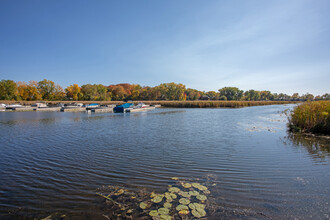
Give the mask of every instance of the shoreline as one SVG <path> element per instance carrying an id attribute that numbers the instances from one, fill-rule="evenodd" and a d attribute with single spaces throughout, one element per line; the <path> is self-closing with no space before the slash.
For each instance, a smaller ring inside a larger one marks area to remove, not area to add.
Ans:
<path id="1" fill-rule="evenodd" d="M 275 105 L 293 104 L 302 103 L 299 101 L 231 101 L 209 100 L 183 101 L 165 101 L 161 100 L 159 101 L 155 100 L 149 101 L 139 100 L 141 101 L 131 101 L 135 104 L 142 102 L 148 105 L 161 105 L 162 107 L 177 108 L 237 108 L 254 106 Z M 12 104 L 31 105 L 39 102 L 48 104 L 49 105 L 56 105 L 62 103 L 64 104 L 77 102 L 85 104 L 98 103 L 101 105 L 120 104 L 126 103 L 123 101 L 13 101 L 1 100 L 0 103 L 7 104 Z"/>

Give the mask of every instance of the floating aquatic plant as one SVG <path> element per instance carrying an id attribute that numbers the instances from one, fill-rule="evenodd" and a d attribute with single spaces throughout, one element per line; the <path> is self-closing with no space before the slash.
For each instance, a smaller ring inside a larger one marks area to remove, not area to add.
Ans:
<path id="1" fill-rule="evenodd" d="M 169 209 L 167 208 L 159 208 L 158 211 L 159 214 L 163 215 L 167 215 L 169 213 Z"/>
<path id="2" fill-rule="evenodd" d="M 189 210 L 188 206 L 184 205 L 178 205 L 176 208 L 177 211 L 185 210 Z"/>
<path id="3" fill-rule="evenodd" d="M 149 215 L 154 217 L 157 216 L 158 216 L 158 211 L 156 210 L 151 210 L 149 213 Z"/>
<path id="4" fill-rule="evenodd" d="M 171 216 L 167 215 L 160 215 L 160 220 L 170 220 L 173 218 Z"/>
<path id="5" fill-rule="evenodd" d="M 190 198 L 190 194 L 188 192 L 180 191 L 178 194 L 183 197 Z"/>
<path id="6" fill-rule="evenodd" d="M 165 202 L 164 205 L 164 207 L 169 209 L 170 208 L 172 207 L 172 204 L 168 202 Z"/>
<path id="7" fill-rule="evenodd" d="M 207 200 L 207 197 L 205 195 L 199 194 L 201 195 L 196 196 L 197 199 L 203 201 Z"/>
<path id="8" fill-rule="evenodd" d="M 139 205 L 141 209 L 146 209 L 148 205 L 146 203 L 142 202 L 141 201 L 140 205 Z"/>
<path id="9" fill-rule="evenodd" d="M 202 191 L 208 190 L 208 188 L 207 187 L 202 185 L 198 183 L 192 183 L 192 185 L 193 187 L 198 189 Z"/>
<path id="10" fill-rule="evenodd" d="M 179 201 L 179 203 L 183 204 L 184 205 L 188 205 L 190 202 L 190 200 L 185 198 L 181 198 Z"/>
<path id="11" fill-rule="evenodd" d="M 176 177 L 173 177 L 170 179 L 174 180 L 178 180 L 180 178 Z"/>
<path id="12" fill-rule="evenodd" d="M 191 212 L 195 217 L 200 218 L 205 216 L 206 214 L 205 210 L 204 209 L 200 209 L 196 210 L 198 209 L 193 209 Z"/>
<path id="13" fill-rule="evenodd" d="M 170 187 L 169 190 L 169 192 L 173 192 L 171 193 L 175 192 L 176 192 L 176 193 L 180 191 L 180 189 L 176 187 Z"/>
<path id="14" fill-rule="evenodd" d="M 192 196 L 198 196 L 199 194 L 199 192 L 197 191 L 189 191 L 189 195 Z"/>
<path id="15" fill-rule="evenodd" d="M 156 195 L 156 196 L 151 199 L 151 201 L 155 203 L 159 203 L 163 200 L 164 196 L 165 195 L 159 194 Z"/>
<path id="16" fill-rule="evenodd" d="M 179 214 L 184 215 L 188 215 L 189 214 L 189 210 L 183 209 L 185 210 L 181 210 L 180 209 Z"/>
<path id="17" fill-rule="evenodd" d="M 190 209 L 205 209 L 205 205 L 204 204 L 196 203 L 190 203 L 189 206 Z"/>
<path id="18" fill-rule="evenodd" d="M 181 182 L 181 185 L 185 188 L 190 188 L 193 186 L 189 183 L 187 183 Z"/>

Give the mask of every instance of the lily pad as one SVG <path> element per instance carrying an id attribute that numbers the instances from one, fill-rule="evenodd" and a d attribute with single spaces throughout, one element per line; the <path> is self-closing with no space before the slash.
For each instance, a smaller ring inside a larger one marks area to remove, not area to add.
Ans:
<path id="1" fill-rule="evenodd" d="M 192 215 L 193 215 L 198 218 L 204 217 L 206 214 L 205 210 L 203 209 L 196 209 L 198 210 L 194 209 L 192 211 Z"/>
<path id="2" fill-rule="evenodd" d="M 177 195 L 173 193 L 166 192 L 165 194 L 165 198 L 168 199 L 176 199 L 177 197 Z"/>
<path id="3" fill-rule="evenodd" d="M 190 209 L 205 209 L 205 205 L 204 204 L 196 203 L 190 203 L 189 206 Z"/>
<path id="4" fill-rule="evenodd" d="M 141 209 L 146 209 L 148 205 L 146 204 L 148 203 L 141 202 L 139 206 L 140 206 Z"/>
<path id="5" fill-rule="evenodd" d="M 173 199 L 172 198 L 168 198 L 167 197 L 166 202 L 169 203 L 173 202 Z"/>
<path id="6" fill-rule="evenodd" d="M 149 215 L 154 217 L 157 216 L 158 216 L 158 211 L 156 210 L 151 210 L 149 213 Z"/>
<path id="7" fill-rule="evenodd" d="M 176 187 L 170 187 L 168 191 L 174 193 L 172 192 L 176 192 L 176 193 L 180 191 L 180 189 Z"/>
<path id="8" fill-rule="evenodd" d="M 177 211 L 185 210 L 189 210 L 188 206 L 184 205 L 178 205 L 176 208 Z"/>
<path id="9" fill-rule="evenodd" d="M 164 207 L 169 209 L 170 208 L 172 207 L 172 204 L 168 202 L 165 202 L 164 205 Z"/>
<path id="10" fill-rule="evenodd" d="M 179 214 L 184 215 L 188 215 L 189 214 L 189 210 L 187 210 L 183 209 L 185 210 L 181 210 L 180 209 Z"/>
<path id="11" fill-rule="evenodd" d="M 191 185 L 195 188 L 199 189 L 199 190 L 203 191 L 207 190 L 207 187 L 202 185 L 198 183 L 192 183 Z"/>
<path id="12" fill-rule="evenodd" d="M 190 194 L 188 192 L 180 191 L 181 192 L 177 193 L 183 197 L 189 198 L 190 196 Z"/>
<path id="13" fill-rule="evenodd" d="M 193 186 L 189 183 L 183 183 L 182 181 L 181 185 L 185 188 L 191 188 Z"/>
<path id="14" fill-rule="evenodd" d="M 188 205 L 190 202 L 190 200 L 185 198 L 181 198 L 179 201 L 179 203 L 183 204 L 184 205 Z"/>
<path id="15" fill-rule="evenodd" d="M 180 178 L 176 177 L 173 177 L 170 179 L 174 180 L 178 180 Z"/>
<path id="16" fill-rule="evenodd" d="M 211 191 L 207 190 L 202 191 L 205 193 L 203 194 L 210 194 L 210 192 Z"/>
<path id="17" fill-rule="evenodd" d="M 207 200 L 207 197 L 204 195 L 201 194 L 196 197 L 198 200 L 204 201 Z"/>
<path id="18" fill-rule="evenodd" d="M 166 215 L 169 214 L 169 209 L 165 208 L 159 208 L 158 211 L 158 213 L 162 215 Z"/>
<path id="19" fill-rule="evenodd" d="M 189 195 L 192 196 L 198 196 L 199 194 L 199 192 L 197 191 L 189 191 Z"/>
<path id="20" fill-rule="evenodd" d="M 156 193 L 152 192 L 150 195 L 151 198 L 154 198 L 156 195 Z"/>
<path id="21" fill-rule="evenodd" d="M 155 203 L 159 203 L 163 200 L 164 196 L 165 195 L 160 194 L 156 195 L 153 199 L 150 200 Z"/>
<path id="22" fill-rule="evenodd" d="M 160 215 L 160 219 L 163 220 L 170 220 L 173 218 L 171 216 L 167 215 Z"/>

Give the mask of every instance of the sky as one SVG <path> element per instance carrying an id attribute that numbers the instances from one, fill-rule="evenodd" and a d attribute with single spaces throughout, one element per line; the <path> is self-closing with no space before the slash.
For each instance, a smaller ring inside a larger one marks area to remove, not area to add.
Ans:
<path id="1" fill-rule="evenodd" d="M 187 88 L 193 88 L 204 91 L 215 91 L 226 86 L 234 86 L 244 90 L 252 89 L 291 94 L 297 92 L 301 94 L 309 93 L 319 95 L 330 92 L 330 0 L 281 0 L 277 1 L 253 0 L 207 0 L 125 0 L 121 1 L 103 0 L 0 0 L 0 79 L 10 79 L 16 81 L 23 81 L 49 79 L 64 87 L 76 83 L 80 85 L 91 83 L 107 85 L 121 83 L 132 83 L 144 86 L 154 86 L 168 82 L 184 83 Z"/>

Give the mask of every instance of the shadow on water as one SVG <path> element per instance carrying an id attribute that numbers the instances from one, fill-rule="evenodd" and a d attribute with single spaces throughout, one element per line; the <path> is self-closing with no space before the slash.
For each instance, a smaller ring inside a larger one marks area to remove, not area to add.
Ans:
<path id="1" fill-rule="evenodd" d="M 283 142 L 286 145 L 291 145 L 296 148 L 302 148 L 306 150 L 314 159 L 325 159 L 330 157 L 330 138 L 324 137 L 311 136 L 302 134 L 298 134 L 288 133 L 288 135 L 284 137 Z"/>

